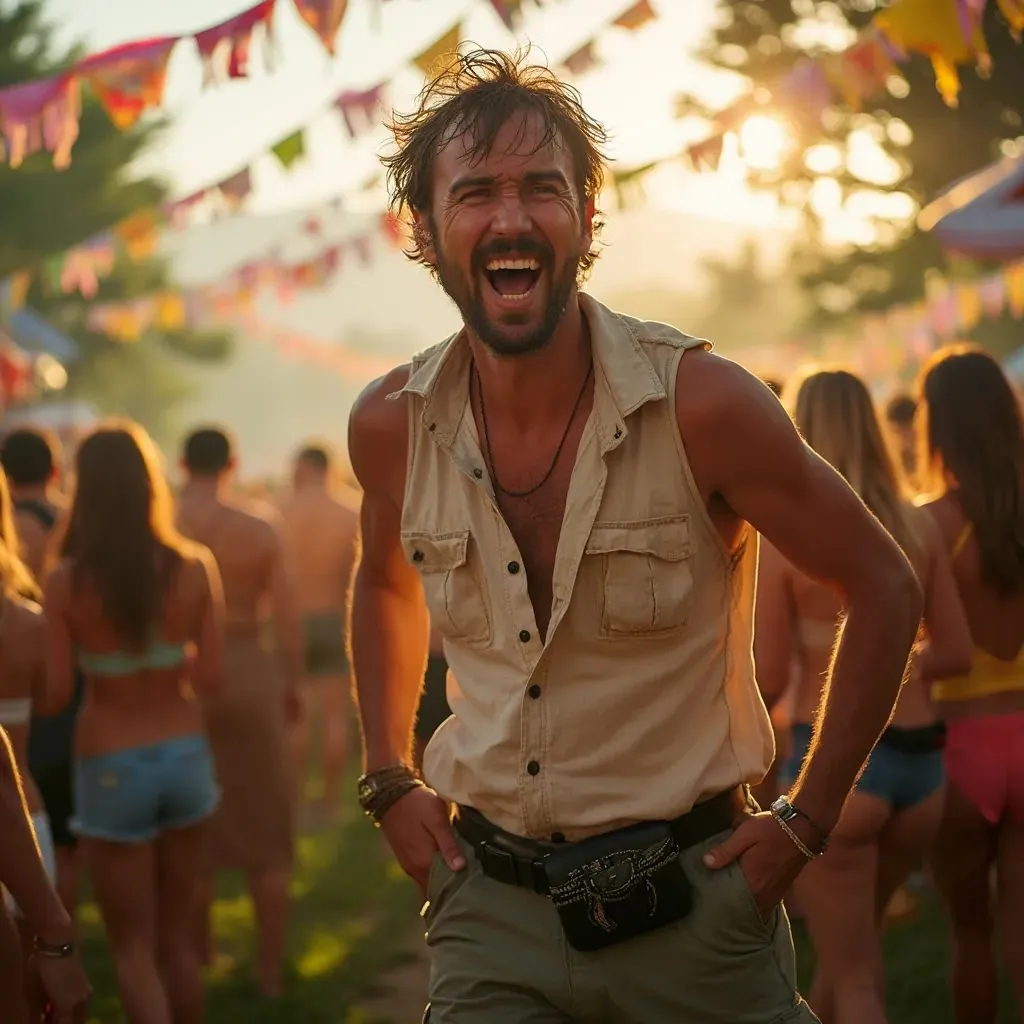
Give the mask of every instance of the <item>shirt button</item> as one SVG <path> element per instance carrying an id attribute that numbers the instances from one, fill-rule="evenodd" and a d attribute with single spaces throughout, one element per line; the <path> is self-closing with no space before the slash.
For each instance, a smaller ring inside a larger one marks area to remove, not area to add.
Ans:
<path id="1" fill-rule="evenodd" d="M 540 765 L 536 760 L 531 760 L 527 765 L 527 769 L 528 773 L 532 776 L 536 776 L 540 771 Z"/>
<path id="2" fill-rule="evenodd" d="M 531 635 L 529 631 L 524 629 L 519 632 L 518 637 L 521 642 L 525 644 L 529 642 L 531 638 Z"/>
<path id="3" fill-rule="evenodd" d="M 508 563 L 507 568 L 508 572 L 513 575 L 517 574 L 520 570 L 520 565 L 517 561 L 513 560 Z"/>
<path id="4" fill-rule="evenodd" d="M 424 558 L 423 552 L 419 550 L 415 550 L 412 555 L 413 562 L 422 562 Z"/>
<path id="5" fill-rule="evenodd" d="M 551 836 L 551 841 L 555 843 L 562 843 L 566 842 L 566 838 L 563 833 L 559 832 L 554 832 Z"/>
<path id="6" fill-rule="evenodd" d="M 476 479 L 482 479 L 483 475 L 483 470 L 479 468 L 473 468 L 473 474 Z"/>
<path id="7" fill-rule="evenodd" d="M 533 699 L 538 699 L 541 694 L 541 688 L 538 684 L 534 684 L 529 687 L 528 692 L 529 696 Z"/>

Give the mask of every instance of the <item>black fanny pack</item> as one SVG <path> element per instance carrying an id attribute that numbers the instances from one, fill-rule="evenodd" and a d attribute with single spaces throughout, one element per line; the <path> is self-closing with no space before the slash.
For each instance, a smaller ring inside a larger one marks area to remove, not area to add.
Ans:
<path id="1" fill-rule="evenodd" d="M 681 851 L 733 827 L 739 815 L 755 810 L 745 787 L 736 787 L 696 806 L 676 820 L 645 822 L 568 844 L 523 839 L 500 830 L 472 808 L 460 808 L 454 824 L 458 832 L 473 847 L 485 876 L 547 895 L 558 912 L 568 943 L 579 951 L 594 951 L 649 932 L 685 918 L 692 908 L 692 888 L 680 861 Z"/>
<path id="2" fill-rule="evenodd" d="M 679 858 L 681 852 L 668 822 L 653 822 L 618 830 L 575 843 L 548 855 L 544 861 L 551 901 L 557 909 L 567 941 L 578 951 L 593 951 L 644 934 L 684 918 L 692 908 L 692 890 Z"/>

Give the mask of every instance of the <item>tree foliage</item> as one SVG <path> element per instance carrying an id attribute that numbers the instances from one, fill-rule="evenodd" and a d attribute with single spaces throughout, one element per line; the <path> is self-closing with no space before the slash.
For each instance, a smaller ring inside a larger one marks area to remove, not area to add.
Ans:
<path id="1" fill-rule="evenodd" d="M 896 222 L 880 210 L 874 219 L 875 237 L 869 242 L 835 247 L 823 243 L 822 218 L 815 215 L 811 199 L 822 178 L 832 178 L 831 189 L 847 208 L 869 208 L 880 191 L 903 192 L 919 207 L 952 182 L 984 167 L 1024 135 L 1024 50 L 1013 39 L 994 2 L 990 2 L 983 24 L 992 57 L 992 73 L 985 78 L 972 68 L 961 69 L 962 89 L 956 109 L 948 108 L 937 91 L 930 61 L 916 53 L 902 68 L 906 81 L 892 80 L 888 89 L 857 112 L 836 101 L 819 122 L 808 120 L 798 100 L 770 100 L 765 110 L 779 110 L 792 126 L 797 141 L 778 169 L 750 173 L 753 186 L 775 191 L 788 205 L 803 209 L 808 216 L 795 262 L 815 297 L 820 314 L 840 314 L 851 308 L 875 309 L 921 297 L 926 269 L 948 264 L 932 236 L 916 231 L 910 216 Z M 882 3 L 877 0 L 722 0 L 717 25 L 701 55 L 708 61 L 746 76 L 753 97 L 779 96 L 778 86 L 800 58 L 824 54 L 865 26 Z M 891 159 L 888 176 L 867 174 L 857 154 L 869 139 Z M 812 146 L 831 146 L 837 167 L 825 173 L 807 167 Z M 684 109 L 695 105 L 684 97 Z"/>
<path id="2" fill-rule="evenodd" d="M 81 358 L 69 368 L 69 395 L 92 400 L 105 412 L 135 416 L 159 432 L 166 414 L 185 393 L 181 380 L 160 353 L 169 351 L 196 359 L 224 359 L 230 348 L 230 337 L 222 332 L 185 329 L 172 332 L 151 330 L 138 343 L 126 344 L 87 329 L 85 321 L 90 303 L 77 294 L 63 295 L 45 271 L 46 262 L 131 215 L 166 198 L 166 186 L 158 180 L 134 176 L 131 169 L 136 158 L 158 138 L 163 126 L 157 121 L 124 133 L 115 127 L 85 87 L 79 135 L 69 169 L 56 171 L 47 152 L 36 153 L 15 170 L 0 163 L 0 208 L 3 212 L 3 229 L 0 233 L 0 280 L 25 269 L 33 272 L 27 303 L 75 339 L 81 347 Z M 82 56 L 80 50 L 57 51 L 42 0 L 25 0 L 12 8 L 0 6 L 0 87 L 61 72 Z M 167 267 L 158 257 L 137 262 L 120 255 L 113 273 L 101 282 L 96 302 L 128 300 L 174 286 Z"/>

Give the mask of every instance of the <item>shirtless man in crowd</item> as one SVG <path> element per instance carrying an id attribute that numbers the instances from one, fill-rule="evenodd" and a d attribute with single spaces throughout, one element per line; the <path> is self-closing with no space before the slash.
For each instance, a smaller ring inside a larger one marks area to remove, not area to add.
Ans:
<path id="1" fill-rule="evenodd" d="M 184 445 L 182 464 L 188 479 L 179 501 L 179 527 L 185 535 L 209 547 L 218 564 L 225 594 L 225 686 L 222 693 L 204 700 L 205 719 L 223 797 L 212 822 L 212 869 L 244 872 L 255 913 L 258 937 L 258 982 L 263 995 L 274 996 L 281 994 L 294 848 L 292 797 L 287 769 L 286 730 L 298 711 L 299 637 L 291 589 L 280 538 L 271 510 L 232 500 L 228 495 L 236 461 L 231 440 L 223 430 L 213 427 L 194 430 Z M 207 889 L 198 935 L 205 959 L 210 960 L 209 909 L 213 898 L 212 878 Z M 268 612 L 273 623 L 277 644 L 268 645 Z"/>
<path id="2" fill-rule="evenodd" d="M 293 491 L 281 508 L 284 544 L 304 634 L 304 667 L 301 714 L 292 728 L 293 762 L 300 802 L 306 784 L 312 728 L 318 721 L 322 728 L 323 787 L 317 817 L 323 821 L 331 819 L 338 809 L 341 778 L 347 760 L 350 715 L 349 668 L 346 646 L 346 602 L 355 560 L 358 528 L 358 502 L 354 495 L 332 489 L 332 455 L 326 447 L 310 444 L 298 453 L 293 466 Z"/>

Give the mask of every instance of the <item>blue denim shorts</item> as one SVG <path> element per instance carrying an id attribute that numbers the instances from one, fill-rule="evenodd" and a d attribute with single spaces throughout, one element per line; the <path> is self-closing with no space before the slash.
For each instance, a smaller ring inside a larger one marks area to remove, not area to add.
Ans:
<path id="1" fill-rule="evenodd" d="M 939 746 L 929 750 L 910 752 L 895 748 L 883 737 L 873 750 L 863 772 L 856 785 L 856 791 L 876 796 L 890 805 L 894 811 L 901 811 L 914 806 L 930 796 L 944 784 L 943 750 Z M 779 782 L 786 787 L 791 786 L 798 776 L 812 741 L 812 726 L 802 723 L 791 725 L 792 748 L 789 756 L 779 767 Z"/>
<path id="2" fill-rule="evenodd" d="M 70 827 L 79 836 L 116 842 L 137 843 L 153 841 L 166 831 L 188 827 L 210 816 L 219 804 L 220 791 L 216 781 L 212 757 L 205 735 L 188 735 L 157 743 L 79 759 L 75 763 L 75 814 Z"/>

